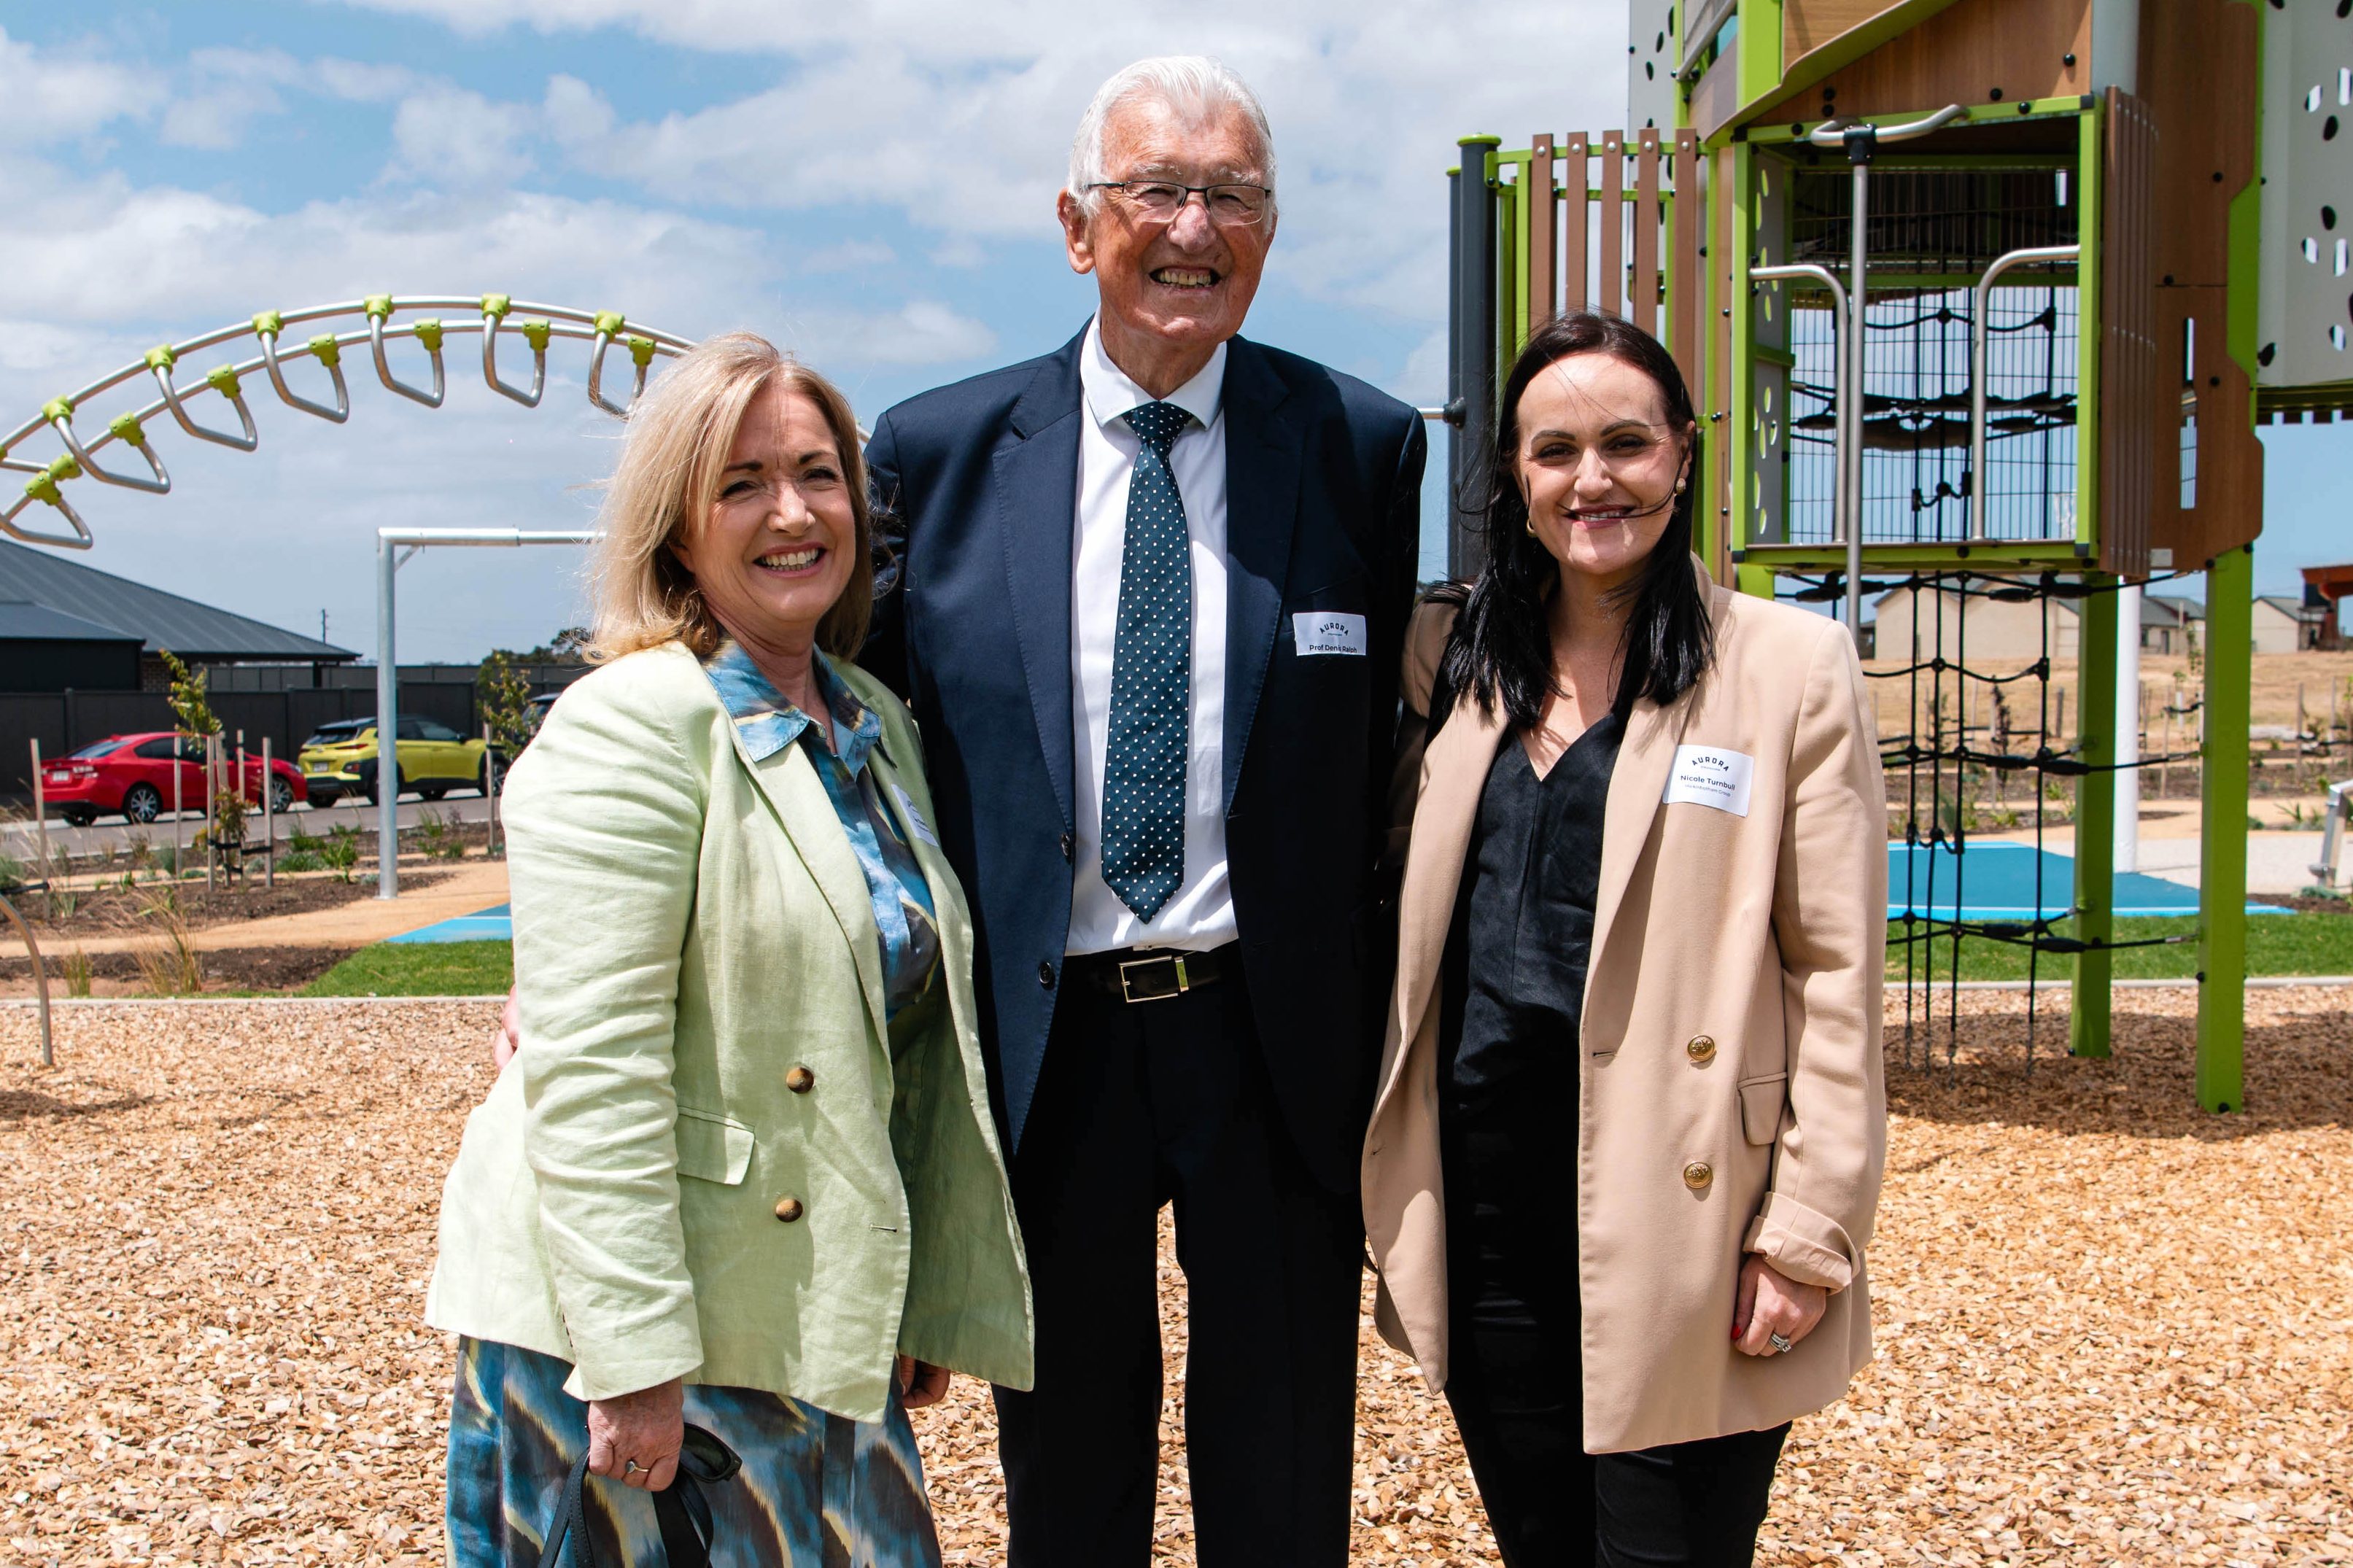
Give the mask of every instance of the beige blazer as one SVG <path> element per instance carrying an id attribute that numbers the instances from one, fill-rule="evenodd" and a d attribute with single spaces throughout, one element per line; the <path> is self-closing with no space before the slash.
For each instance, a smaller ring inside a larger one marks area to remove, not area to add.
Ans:
<path id="1" fill-rule="evenodd" d="M 1573 1153 L 1582 1316 L 1584 1444 L 1590 1452 L 1620 1451 L 1768 1427 L 1835 1401 L 1871 1353 L 1865 1257 L 1885 1152 L 1881 1040 L 1885 894 L 1883 787 L 1869 700 L 1848 632 L 1822 616 L 1713 588 L 1716 663 L 1677 703 L 1636 703 L 1609 786 L 1590 967 L 1582 1018 L 1579 1104 L 1561 1108 L 1564 1188 Z M 1362 1188 L 1385 1338 L 1416 1357 L 1433 1390 L 1447 1379 L 1446 1237 L 1436 1093 L 1441 958 L 1480 797 L 1498 745 L 1519 743 L 1502 718 L 1464 701 L 1424 750 L 1410 725 L 1396 800 L 1412 806 L 1400 906 L 1400 952 L 1377 1101 L 1364 1150 Z M 1788 1355 L 1749 1358 L 1729 1341 L 1738 1267 L 1752 1250 L 1790 1277 L 1831 1289 L 1827 1316 Z M 1663 797 L 1683 745 L 1737 751 L 1754 767 L 1746 815 Z M 1417 614 L 1404 660 L 1409 716 L 1425 712 L 1453 608 L 1431 604 Z"/>

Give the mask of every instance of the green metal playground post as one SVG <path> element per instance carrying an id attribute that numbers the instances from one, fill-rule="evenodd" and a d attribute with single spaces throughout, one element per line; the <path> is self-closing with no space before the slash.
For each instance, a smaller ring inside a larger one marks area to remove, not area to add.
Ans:
<path id="1" fill-rule="evenodd" d="M 2246 804 L 2249 799 L 2253 592 L 2252 546 L 2224 552 L 2209 567 L 2206 674 L 2202 714 L 2200 924 L 2195 1084 L 2200 1104 L 2209 1111 L 2229 1111 L 2243 1108 L 2243 1005 L 2246 961 Z"/>
<path id="2" fill-rule="evenodd" d="M 2115 775 L 2109 769 L 2116 759 L 2116 714 L 2118 595 L 2113 591 L 2115 578 L 2086 573 L 2085 586 L 2093 591 L 2081 600 L 2077 637 L 2079 759 L 2094 770 L 2078 776 L 2074 824 L 2074 936 L 2086 943 L 2106 944 L 2114 936 Z M 2103 1058 L 2111 1056 L 2113 955 L 2102 944 L 2075 954 L 2069 1048 L 2074 1056 Z"/>

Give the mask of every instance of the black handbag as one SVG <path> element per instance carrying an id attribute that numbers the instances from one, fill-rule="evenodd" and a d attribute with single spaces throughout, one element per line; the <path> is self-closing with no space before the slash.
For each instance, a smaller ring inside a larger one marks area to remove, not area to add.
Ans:
<path id="1" fill-rule="evenodd" d="M 730 1479 L 741 1469 L 741 1459 L 723 1441 L 696 1426 L 686 1425 L 674 1478 L 670 1487 L 651 1494 L 668 1568 L 708 1568 L 712 1522 L 709 1505 L 700 1487 Z M 588 1470 L 586 1450 L 570 1469 L 547 1531 L 538 1568 L 561 1568 L 568 1538 L 578 1533 L 580 1568 L 599 1568 L 587 1531 L 584 1493 Z"/>

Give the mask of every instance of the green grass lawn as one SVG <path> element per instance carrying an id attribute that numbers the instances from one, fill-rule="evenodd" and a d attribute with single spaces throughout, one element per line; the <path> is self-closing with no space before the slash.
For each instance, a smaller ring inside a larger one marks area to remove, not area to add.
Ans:
<path id="1" fill-rule="evenodd" d="M 491 940 L 457 942 L 402 943 L 380 942 L 353 953 L 299 993 L 310 996 L 483 995 L 505 994 L 512 981 L 512 946 L 508 942 Z"/>
<path id="2" fill-rule="evenodd" d="M 2250 975 L 2353 974 L 2353 914 L 2292 913 L 2248 917 L 2247 972 Z M 2195 917 L 2143 917 L 2117 919 L 2114 939 L 2122 942 L 2169 936 L 2188 939 L 2172 944 L 2121 950 L 2112 956 L 2116 979 L 2191 978 L 2199 972 Z M 1963 939 L 1960 978 L 1967 980 L 2023 980 L 2028 976 L 2028 949 L 1981 939 Z M 1926 973 L 1931 963 L 1939 981 L 1952 978 L 1953 943 L 1948 934 L 1935 941 L 1931 958 L 1926 944 L 1915 944 L 1911 960 L 1915 976 Z M 1887 973 L 1891 982 L 1901 983 L 1905 972 L 1903 923 L 1892 921 L 1888 929 Z M 2041 957 L 2038 973 L 2045 978 L 2069 974 L 2072 955 L 2045 952 Z M 2073 936 L 2072 921 L 2057 925 L 2053 934 Z"/>

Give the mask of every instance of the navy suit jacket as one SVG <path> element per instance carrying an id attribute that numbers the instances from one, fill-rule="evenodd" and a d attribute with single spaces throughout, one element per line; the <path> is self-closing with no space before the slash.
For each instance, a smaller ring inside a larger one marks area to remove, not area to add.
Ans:
<path id="1" fill-rule="evenodd" d="M 1366 384 L 1303 358 L 1234 338 L 1229 351 L 1221 408 L 1227 424 L 1229 577 L 1224 749 L 1226 832 L 1240 948 L 1262 1048 L 1284 1117 L 1312 1169 L 1335 1191 L 1354 1188 L 1394 955 L 1393 910 L 1375 878 L 1396 722 L 1398 668 L 1417 574 L 1419 498 L 1428 443 L 1416 411 Z M 872 483 L 901 558 L 898 587 L 880 599 L 863 664 L 908 700 L 920 725 L 943 848 L 965 882 L 976 917 L 980 1032 L 1008 1149 L 1018 1148 L 1043 1064 L 1063 966 L 1073 884 L 1072 557 L 1080 441 L 1082 334 L 1055 353 L 916 396 L 881 416 L 867 450 Z M 1366 617 L 1366 655 L 1297 655 L 1294 616 L 1348 611 Z"/>

